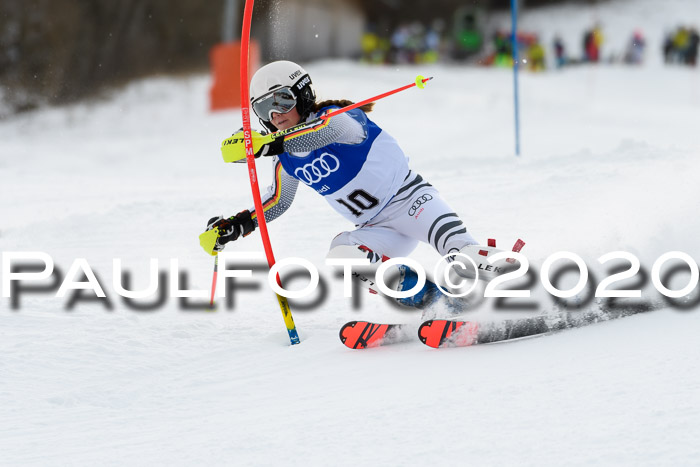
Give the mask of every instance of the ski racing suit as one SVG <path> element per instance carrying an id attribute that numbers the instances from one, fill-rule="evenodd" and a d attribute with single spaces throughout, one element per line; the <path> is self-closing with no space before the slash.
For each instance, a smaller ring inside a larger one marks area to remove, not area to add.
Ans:
<path id="1" fill-rule="evenodd" d="M 284 141 L 284 153 L 273 157 L 273 181 L 262 200 L 266 221 L 272 221 L 288 209 L 294 198 L 299 181 L 313 189 L 325 198 L 332 208 L 355 225 L 355 230 L 342 232 L 332 240 L 331 249 L 342 245 L 360 247 L 371 250 L 378 258 L 408 256 L 420 241 L 430 244 L 442 256 L 460 250 L 465 246 L 478 244 L 458 216 L 446 203 L 435 188 L 418 174 L 410 170 L 407 157 L 394 138 L 370 120 L 362 110 L 354 109 L 327 120 L 323 128 Z M 321 109 L 306 121 L 314 119 L 326 111 L 338 107 L 332 106 Z M 257 226 L 257 215 L 251 208 L 252 218 Z"/>

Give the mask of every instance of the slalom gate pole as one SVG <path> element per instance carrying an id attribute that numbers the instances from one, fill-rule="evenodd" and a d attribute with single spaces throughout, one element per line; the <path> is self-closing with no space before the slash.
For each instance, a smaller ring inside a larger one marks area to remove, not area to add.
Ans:
<path id="1" fill-rule="evenodd" d="M 246 0 L 245 4 L 241 38 L 240 70 L 241 108 L 245 149 L 251 187 L 258 223 L 269 267 L 275 265 L 275 260 L 267 229 L 264 211 L 261 200 L 260 191 L 256 169 L 251 132 L 249 88 L 249 80 L 248 73 L 250 32 L 254 0 Z M 276 294 L 292 346 L 300 341 L 286 297 Z M 279 273 L 276 277 L 278 285 L 282 286 Z"/>
<path id="2" fill-rule="evenodd" d="M 517 27 L 518 5 L 519 0 L 511 0 L 512 40 L 512 54 L 513 62 L 514 84 L 514 102 L 515 124 L 515 148 L 516 156 L 520 156 L 520 140 L 519 117 L 519 88 L 518 81 L 519 59 L 517 35 Z"/>

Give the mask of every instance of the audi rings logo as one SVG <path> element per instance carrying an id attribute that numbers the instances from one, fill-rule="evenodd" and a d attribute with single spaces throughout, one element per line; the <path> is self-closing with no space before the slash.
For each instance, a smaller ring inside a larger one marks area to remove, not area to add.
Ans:
<path id="1" fill-rule="evenodd" d="M 320 157 L 305 165 L 296 169 L 293 174 L 302 182 L 309 186 L 320 181 L 339 169 L 340 163 L 336 157 L 328 153 L 323 153 Z"/>
<path id="2" fill-rule="evenodd" d="M 409 216 L 413 216 L 421 205 L 424 204 L 433 199 L 432 195 L 428 194 L 424 194 L 414 201 L 414 202 L 408 212 Z"/>

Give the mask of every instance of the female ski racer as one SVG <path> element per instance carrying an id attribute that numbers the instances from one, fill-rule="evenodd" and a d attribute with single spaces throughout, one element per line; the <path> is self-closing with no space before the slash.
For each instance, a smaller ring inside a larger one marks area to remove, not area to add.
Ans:
<path id="1" fill-rule="evenodd" d="M 483 271 L 493 269 L 485 260 L 484 255 L 497 250 L 491 247 L 479 246 L 459 217 L 442 198 L 437 189 L 409 168 L 408 158 L 394 138 L 368 118 L 366 114 L 372 110 L 374 103 L 331 117 L 321 128 L 293 137 L 280 138 L 260 148 L 255 156 L 270 156 L 274 167 L 273 182 L 262 199 L 266 222 L 274 221 L 287 210 L 293 201 L 299 182 L 316 191 L 341 215 L 356 225 L 354 230 L 342 232 L 331 241 L 328 257 L 341 258 L 367 258 L 376 265 L 389 258 L 408 256 L 420 241 L 430 244 L 441 256 L 462 252 L 475 259 L 483 277 Z M 277 61 L 260 68 L 251 79 L 250 92 L 252 108 L 263 126 L 270 131 L 284 130 L 317 118 L 327 111 L 351 105 L 351 101 L 337 100 L 317 102 L 310 75 L 300 66 L 290 61 Z M 219 228 L 215 251 L 221 251 L 227 243 L 248 235 L 256 229 L 258 212 L 251 208 L 228 218 L 216 217 L 209 220 L 207 230 Z M 422 307 L 438 295 L 432 282 L 428 281 L 423 290 L 410 299 L 398 300 L 405 305 Z M 415 273 L 403 266 L 399 290 L 409 290 L 415 283 Z M 363 276 L 363 284 L 377 292 L 372 281 Z"/>

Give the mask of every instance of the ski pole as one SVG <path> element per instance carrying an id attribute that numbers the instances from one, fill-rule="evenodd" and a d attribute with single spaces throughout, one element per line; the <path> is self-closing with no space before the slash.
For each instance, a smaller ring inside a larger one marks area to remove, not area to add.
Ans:
<path id="1" fill-rule="evenodd" d="M 418 75 L 414 82 L 409 84 L 350 105 L 327 113 L 311 121 L 300 124 L 290 128 L 265 135 L 255 132 L 249 132 L 252 139 L 253 154 L 257 152 L 263 144 L 267 144 L 278 138 L 290 139 L 312 131 L 316 131 L 327 125 L 329 119 L 333 117 L 362 106 L 368 104 L 413 87 L 424 89 L 427 82 L 433 79 L 433 77 L 426 78 L 420 75 Z M 246 158 L 245 136 L 245 132 L 240 132 L 224 140 L 221 147 L 223 158 L 225 162 L 235 162 Z M 246 111 L 249 117 L 249 111 L 246 106 Z"/>
<path id="2" fill-rule="evenodd" d="M 214 309 L 214 300 L 216 288 L 216 284 L 218 272 L 218 254 L 215 258 L 215 261 L 213 275 L 211 290 L 210 308 Z"/>

